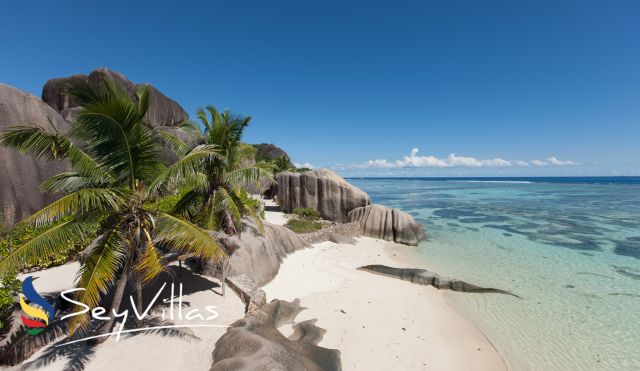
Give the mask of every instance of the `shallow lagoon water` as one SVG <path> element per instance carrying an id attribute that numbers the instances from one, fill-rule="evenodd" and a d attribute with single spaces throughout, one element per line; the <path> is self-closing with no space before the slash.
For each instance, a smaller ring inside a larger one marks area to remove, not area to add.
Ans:
<path id="1" fill-rule="evenodd" d="M 406 210 L 423 224 L 430 240 L 415 250 L 426 266 L 444 275 L 454 276 L 475 284 L 509 290 L 519 295 L 522 299 L 495 294 L 482 295 L 451 293 L 450 297 L 456 306 L 472 317 L 504 356 L 511 369 L 552 370 L 640 370 L 640 207 L 640 179 L 523 179 L 507 180 L 457 179 L 350 179 L 351 182 L 370 194 L 373 202 Z"/>

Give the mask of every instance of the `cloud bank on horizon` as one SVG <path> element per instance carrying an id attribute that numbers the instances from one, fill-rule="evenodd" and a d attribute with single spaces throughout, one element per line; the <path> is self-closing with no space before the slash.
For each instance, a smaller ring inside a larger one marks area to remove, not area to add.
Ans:
<path id="1" fill-rule="evenodd" d="M 507 160 L 499 157 L 491 159 L 478 159 L 473 157 L 463 156 L 458 156 L 454 152 L 443 158 L 439 158 L 434 156 L 419 156 L 419 148 L 413 148 L 408 156 L 404 156 L 402 159 L 391 161 L 384 159 L 378 159 L 370 160 L 364 163 L 352 164 L 338 164 L 331 167 L 334 170 L 339 171 L 362 170 L 372 170 L 379 169 L 386 170 L 416 168 L 495 168 L 518 167 L 543 167 L 566 166 L 574 166 L 579 164 L 571 160 L 561 160 L 553 156 L 547 158 L 543 160 L 536 159 L 527 161 L 521 160 Z"/>

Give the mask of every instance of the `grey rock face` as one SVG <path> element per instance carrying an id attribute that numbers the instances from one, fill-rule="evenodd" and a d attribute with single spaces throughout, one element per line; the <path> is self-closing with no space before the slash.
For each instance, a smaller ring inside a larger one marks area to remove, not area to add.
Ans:
<path id="1" fill-rule="evenodd" d="M 263 286 L 272 280 L 276 275 L 285 256 L 297 250 L 311 246 L 294 232 L 285 227 L 264 222 L 265 234 L 261 233 L 253 221 L 245 219 L 242 234 L 238 236 L 228 236 L 220 232 L 212 232 L 214 237 L 219 240 L 226 246 L 233 246 L 229 250 L 233 251 L 229 260 L 230 276 L 237 275 L 245 275 L 255 282 L 259 286 Z"/>
<path id="2" fill-rule="evenodd" d="M 112 80 L 115 84 L 135 98 L 137 89 L 141 87 L 141 84 L 136 85 L 122 74 L 105 68 L 98 68 L 90 73 L 89 76 L 80 74 L 64 78 L 57 78 L 49 80 L 43 88 L 42 99 L 59 112 L 78 107 L 78 105 L 74 97 L 69 95 L 69 87 L 74 83 L 80 81 L 84 81 L 95 87 L 100 86 L 108 79 Z M 156 126 L 174 126 L 188 119 L 188 115 L 177 102 L 167 97 L 153 86 L 150 86 L 150 105 L 147 117 L 150 123 Z M 63 115 L 66 119 L 73 116 Z"/>
<path id="3" fill-rule="evenodd" d="M 297 298 L 294 302 L 275 300 L 264 306 L 257 312 L 233 323 L 227 331 L 216 343 L 213 353 L 213 364 L 210 371 L 255 370 L 296 370 L 318 371 L 341 370 L 340 351 L 333 349 L 328 349 L 317 346 L 324 336 L 325 330 L 315 326 L 315 320 L 309 320 L 296 324 L 292 335 L 288 339 L 277 330 L 283 324 L 292 322 L 299 313 L 304 309 Z"/>
<path id="4" fill-rule="evenodd" d="M 39 161 L 30 156 L 23 155 L 12 149 L 0 147 L 0 190 L 0 209 L 2 213 L 3 222 L 9 226 L 47 205 L 60 196 L 41 193 L 38 188 L 42 181 L 58 173 L 69 170 L 70 166 L 67 162 L 49 162 Z M 28 124 L 37 125 L 52 133 L 56 132 L 66 134 L 70 128 L 68 123 L 51 107 L 39 99 L 30 94 L 4 84 L 0 84 L 0 132 L 11 126 Z"/>
<path id="5" fill-rule="evenodd" d="M 285 151 L 271 143 L 262 143 L 258 144 L 253 144 L 253 146 L 256 150 L 256 158 L 258 161 L 263 160 L 274 160 L 284 156 L 285 157 L 289 158 L 288 154 Z"/>
<path id="6" fill-rule="evenodd" d="M 492 288 L 486 288 L 474 285 L 460 280 L 441 276 L 436 273 L 421 269 L 397 268 L 380 265 L 366 265 L 357 269 L 372 273 L 395 278 L 411 282 L 419 285 L 432 286 L 439 289 L 448 289 L 454 291 L 477 293 L 496 293 L 505 294 L 517 297 L 520 297 L 508 291 Z"/>
<path id="7" fill-rule="evenodd" d="M 421 241 L 427 238 L 421 225 L 415 221 L 411 215 L 398 209 L 388 208 L 384 206 L 375 204 L 352 210 L 349 214 L 350 220 L 354 222 L 360 222 L 362 235 L 409 245 L 416 245 Z"/>
<path id="8" fill-rule="evenodd" d="M 371 204 L 369 196 L 358 188 L 348 183 L 344 179 L 328 169 L 320 169 L 301 173 L 284 172 L 277 174 L 276 178 L 278 185 L 278 202 L 283 212 L 291 212 L 294 208 L 305 207 L 316 209 L 324 219 L 339 222 L 349 222 L 348 214 L 351 210 Z"/>

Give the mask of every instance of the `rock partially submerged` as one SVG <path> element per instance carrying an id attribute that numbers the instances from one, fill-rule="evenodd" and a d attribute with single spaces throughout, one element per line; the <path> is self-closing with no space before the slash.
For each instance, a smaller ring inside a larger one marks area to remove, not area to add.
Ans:
<path id="1" fill-rule="evenodd" d="M 233 252 L 229 261 L 230 270 L 229 275 L 245 275 L 255 282 L 259 286 L 263 286 L 275 277 L 285 256 L 297 250 L 310 247 L 308 243 L 291 230 L 285 227 L 264 222 L 264 234 L 260 232 L 259 228 L 253 221 L 247 219 L 243 220 L 243 229 L 240 236 L 229 236 L 219 232 L 212 232 L 213 237 L 230 247 Z"/>
<path id="2" fill-rule="evenodd" d="M 23 155 L 12 149 L 0 147 L 0 190 L 0 207 L 2 214 L 2 222 L 8 227 L 57 199 L 58 195 L 42 193 L 38 189 L 41 182 L 56 174 L 69 170 L 70 166 L 68 162 L 56 161 L 52 162 L 40 161 L 29 155 Z M 69 124 L 51 107 L 39 99 L 32 95 L 8 85 L 0 84 L 0 132 L 12 126 L 29 124 L 38 126 L 51 133 L 66 134 L 70 128 Z"/>
<path id="3" fill-rule="evenodd" d="M 288 338 L 278 331 L 278 327 L 284 324 L 292 322 L 303 309 L 297 299 L 292 302 L 274 300 L 260 309 L 255 313 L 233 323 L 227 331 L 216 343 L 213 353 L 213 364 L 210 371 L 255 370 L 296 370 L 318 371 L 341 370 L 340 351 L 333 349 L 328 349 L 317 346 L 324 334 L 325 330 L 315 326 L 315 320 L 300 322 L 293 327 L 293 334 Z"/>
<path id="4" fill-rule="evenodd" d="M 370 198 L 365 192 L 347 182 L 341 177 L 326 168 L 302 173 L 283 172 L 276 175 L 278 187 L 278 202 L 283 212 L 290 213 L 296 208 L 312 208 L 318 211 L 324 219 L 344 223 L 349 221 L 348 213 L 352 210 L 370 204 Z"/>
<path id="5" fill-rule="evenodd" d="M 388 208 L 381 205 L 375 204 L 358 208 L 349 212 L 349 217 L 352 222 L 360 222 L 361 231 L 363 235 L 370 237 L 386 240 L 408 245 L 416 245 L 421 241 L 425 240 L 426 236 L 421 225 L 415 221 L 411 215 L 398 209 L 392 208 Z"/>
<path id="6" fill-rule="evenodd" d="M 448 289 L 454 291 L 477 293 L 497 293 L 511 295 L 516 297 L 520 297 L 508 291 L 492 288 L 487 288 L 481 287 L 453 278 L 442 277 L 436 273 L 421 269 L 397 268 L 380 265 L 367 265 L 356 269 L 381 275 L 395 278 L 426 286 L 432 286 L 439 289 Z"/>

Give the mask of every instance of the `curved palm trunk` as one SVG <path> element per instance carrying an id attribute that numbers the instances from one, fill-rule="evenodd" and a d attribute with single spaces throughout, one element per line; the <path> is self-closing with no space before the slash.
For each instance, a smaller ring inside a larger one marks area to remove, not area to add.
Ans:
<path id="1" fill-rule="evenodd" d="M 98 329 L 97 334 L 105 334 L 111 332 L 115 321 L 115 316 L 113 316 L 113 310 L 118 311 L 120 307 L 126 286 L 128 278 L 128 273 L 125 268 L 120 278 L 114 291 L 113 298 L 112 302 L 110 307 L 109 314 L 110 319 L 104 322 Z M 91 340 L 93 344 L 100 344 L 104 342 L 109 337 L 105 336 Z"/>
<path id="2" fill-rule="evenodd" d="M 137 312 L 141 314 L 143 309 L 142 288 L 142 284 L 140 280 L 141 279 L 136 279 L 135 284 L 136 300 L 136 304 Z"/>

